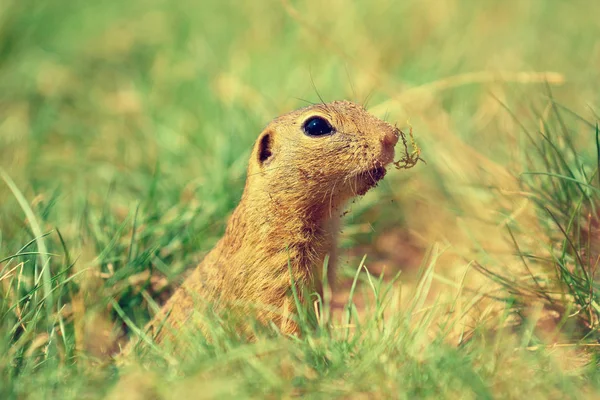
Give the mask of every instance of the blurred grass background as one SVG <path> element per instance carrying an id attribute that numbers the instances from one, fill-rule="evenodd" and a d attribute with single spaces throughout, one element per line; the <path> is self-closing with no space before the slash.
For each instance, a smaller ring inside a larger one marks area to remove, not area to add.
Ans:
<path id="1" fill-rule="evenodd" d="M 6 0 L 0 2 L 0 166 L 5 173 L 0 189 L 0 260 L 2 379 L 0 392 L 7 398 L 35 396 L 102 397 L 121 375 L 111 367 L 96 368 L 127 331 L 112 303 L 141 326 L 148 317 L 152 298 L 160 302 L 221 235 L 228 215 L 240 199 L 250 147 L 265 124 L 278 115 L 312 102 L 348 99 L 363 103 L 376 115 L 413 130 L 427 162 L 407 171 L 392 171 L 377 189 L 350 205 L 341 242 L 345 266 L 341 279 L 353 275 L 364 253 L 371 273 L 403 271 L 398 296 L 405 301 L 420 297 L 425 311 L 452 303 L 453 323 L 443 328 L 444 313 L 430 315 L 427 323 L 398 322 L 409 338 L 378 336 L 365 329 L 366 342 L 352 343 L 327 335 L 319 343 L 273 341 L 290 365 L 283 366 L 240 342 L 239 361 L 230 361 L 225 350 L 208 346 L 191 372 L 165 376 L 161 396 L 170 397 L 199 386 L 191 379 L 199 374 L 217 382 L 205 387 L 206 395 L 255 396 L 265 392 L 277 397 L 322 392 L 336 395 L 463 396 L 467 397 L 538 392 L 540 396 L 591 393 L 595 378 L 556 367 L 553 351 L 513 355 L 513 344 L 507 345 L 509 371 L 498 366 L 502 345 L 473 344 L 471 350 L 454 347 L 482 323 L 495 325 L 507 306 L 530 324 L 515 338 L 524 348 L 539 345 L 529 329 L 548 310 L 559 313 L 550 340 L 573 343 L 595 337 L 598 308 L 561 275 L 553 279 L 557 262 L 581 282 L 573 258 L 561 244 L 565 236 L 541 206 L 548 206 L 564 228 L 586 246 L 590 268 L 600 239 L 594 205 L 598 190 L 588 189 L 598 169 L 594 130 L 600 107 L 600 3 L 592 1 L 473 2 L 464 0 L 424 1 L 174 1 L 146 0 L 89 2 L 58 0 L 41 2 Z M 566 286 L 573 308 L 532 307 L 521 287 L 524 255 L 546 276 L 544 291 Z M 378 343 L 388 349 L 398 346 L 399 354 L 386 360 L 369 358 Z M 549 176 L 522 174 L 538 171 L 567 175 L 579 186 L 567 187 Z M 583 328 L 563 329 L 572 313 L 589 314 Z M 595 281 L 592 272 L 580 289 L 595 298 Z M 508 287 L 488 278 L 499 270 L 511 280 Z M 437 340 L 454 344 L 416 355 Z M 202 360 L 226 366 L 208 373 Z M 530 382 L 518 383 L 520 370 L 533 374 Z M 456 368 L 472 378 L 456 381 Z M 505 302 L 483 301 L 491 293 Z M 414 284 L 424 277 L 427 290 Z M 338 301 L 345 302 L 348 294 L 341 290 Z M 472 271 L 477 264 L 489 274 Z"/>

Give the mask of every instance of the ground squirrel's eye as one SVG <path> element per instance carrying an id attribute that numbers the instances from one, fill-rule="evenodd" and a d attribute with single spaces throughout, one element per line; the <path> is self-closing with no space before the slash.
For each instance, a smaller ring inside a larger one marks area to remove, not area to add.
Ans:
<path id="1" fill-rule="evenodd" d="M 311 117 L 305 121 L 303 125 L 303 129 L 306 135 L 315 137 L 328 135 L 333 133 L 334 130 L 330 123 L 325 119 L 321 117 L 315 116 L 316 117 Z"/>

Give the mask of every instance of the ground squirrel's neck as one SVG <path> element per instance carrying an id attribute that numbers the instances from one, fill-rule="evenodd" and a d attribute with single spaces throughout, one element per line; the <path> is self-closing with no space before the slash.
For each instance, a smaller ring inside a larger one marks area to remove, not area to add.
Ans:
<path id="1" fill-rule="evenodd" d="M 336 244 L 340 215 L 339 209 L 325 201 L 314 204 L 314 200 L 307 199 L 300 195 L 294 197 L 282 191 L 275 193 L 262 192 L 255 190 L 249 190 L 247 186 L 240 203 L 231 217 L 227 227 L 228 247 L 257 246 L 254 248 L 267 249 L 272 255 L 288 251 L 293 268 L 309 270 L 313 273 L 321 269 L 325 256 L 335 257 Z"/>

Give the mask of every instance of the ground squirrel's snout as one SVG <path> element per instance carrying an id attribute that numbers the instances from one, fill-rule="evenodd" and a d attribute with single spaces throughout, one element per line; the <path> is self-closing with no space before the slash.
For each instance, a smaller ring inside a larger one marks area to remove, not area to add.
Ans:
<path id="1" fill-rule="evenodd" d="M 355 191 L 354 194 L 363 195 L 371 188 L 375 186 L 386 174 L 386 166 L 393 162 L 395 153 L 394 149 L 400 137 L 400 131 L 395 127 L 381 121 L 375 123 L 375 130 L 370 131 L 374 138 L 369 140 L 375 139 L 375 147 L 378 147 L 378 150 L 368 156 L 366 162 L 368 167 L 360 172 L 356 175 L 357 179 L 356 181 L 361 183 L 354 186 Z"/>
<path id="2" fill-rule="evenodd" d="M 399 139 L 400 134 L 398 129 L 394 127 L 389 128 L 391 129 L 385 129 L 382 138 L 380 139 L 382 147 L 382 156 L 381 163 L 388 164 L 392 162 L 394 158 L 395 153 L 394 148 L 397 143 Z"/>
<path id="3" fill-rule="evenodd" d="M 390 130 L 386 130 L 386 131 L 383 138 L 382 139 L 382 144 L 387 147 L 392 147 L 392 148 L 397 144 L 400 134 L 398 128 L 394 128 Z"/>

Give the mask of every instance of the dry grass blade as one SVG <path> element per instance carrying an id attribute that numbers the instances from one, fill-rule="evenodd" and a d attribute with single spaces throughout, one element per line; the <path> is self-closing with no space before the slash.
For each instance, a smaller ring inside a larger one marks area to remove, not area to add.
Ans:
<path id="1" fill-rule="evenodd" d="M 33 210 L 24 196 L 10 176 L 0 167 L 0 175 L 15 197 L 26 217 L 36 238 L 36 242 L 38 249 L 39 258 L 41 266 L 41 270 L 35 279 L 35 285 L 42 281 L 44 292 L 44 302 L 47 309 L 47 313 L 48 323 L 51 324 L 52 312 L 54 303 L 53 299 L 51 278 L 50 265 L 50 258 L 44 239 L 44 235 Z"/>
<path id="2" fill-rule="evenodd" d="M 404 155 L 398 160 L 393 163 L 397 169 L 409 169 L 413 167 L 420 161 L 426 163 L 424 159 L 420 158 L 421 150 L 416 143 L 413 134 L 413 129 L 411 125 L 409 125 L 409 133 L 411 149 L 409 151 L 406 134 L 400 130 L 400 135 L 403 145 L 404 151 Z"/>

